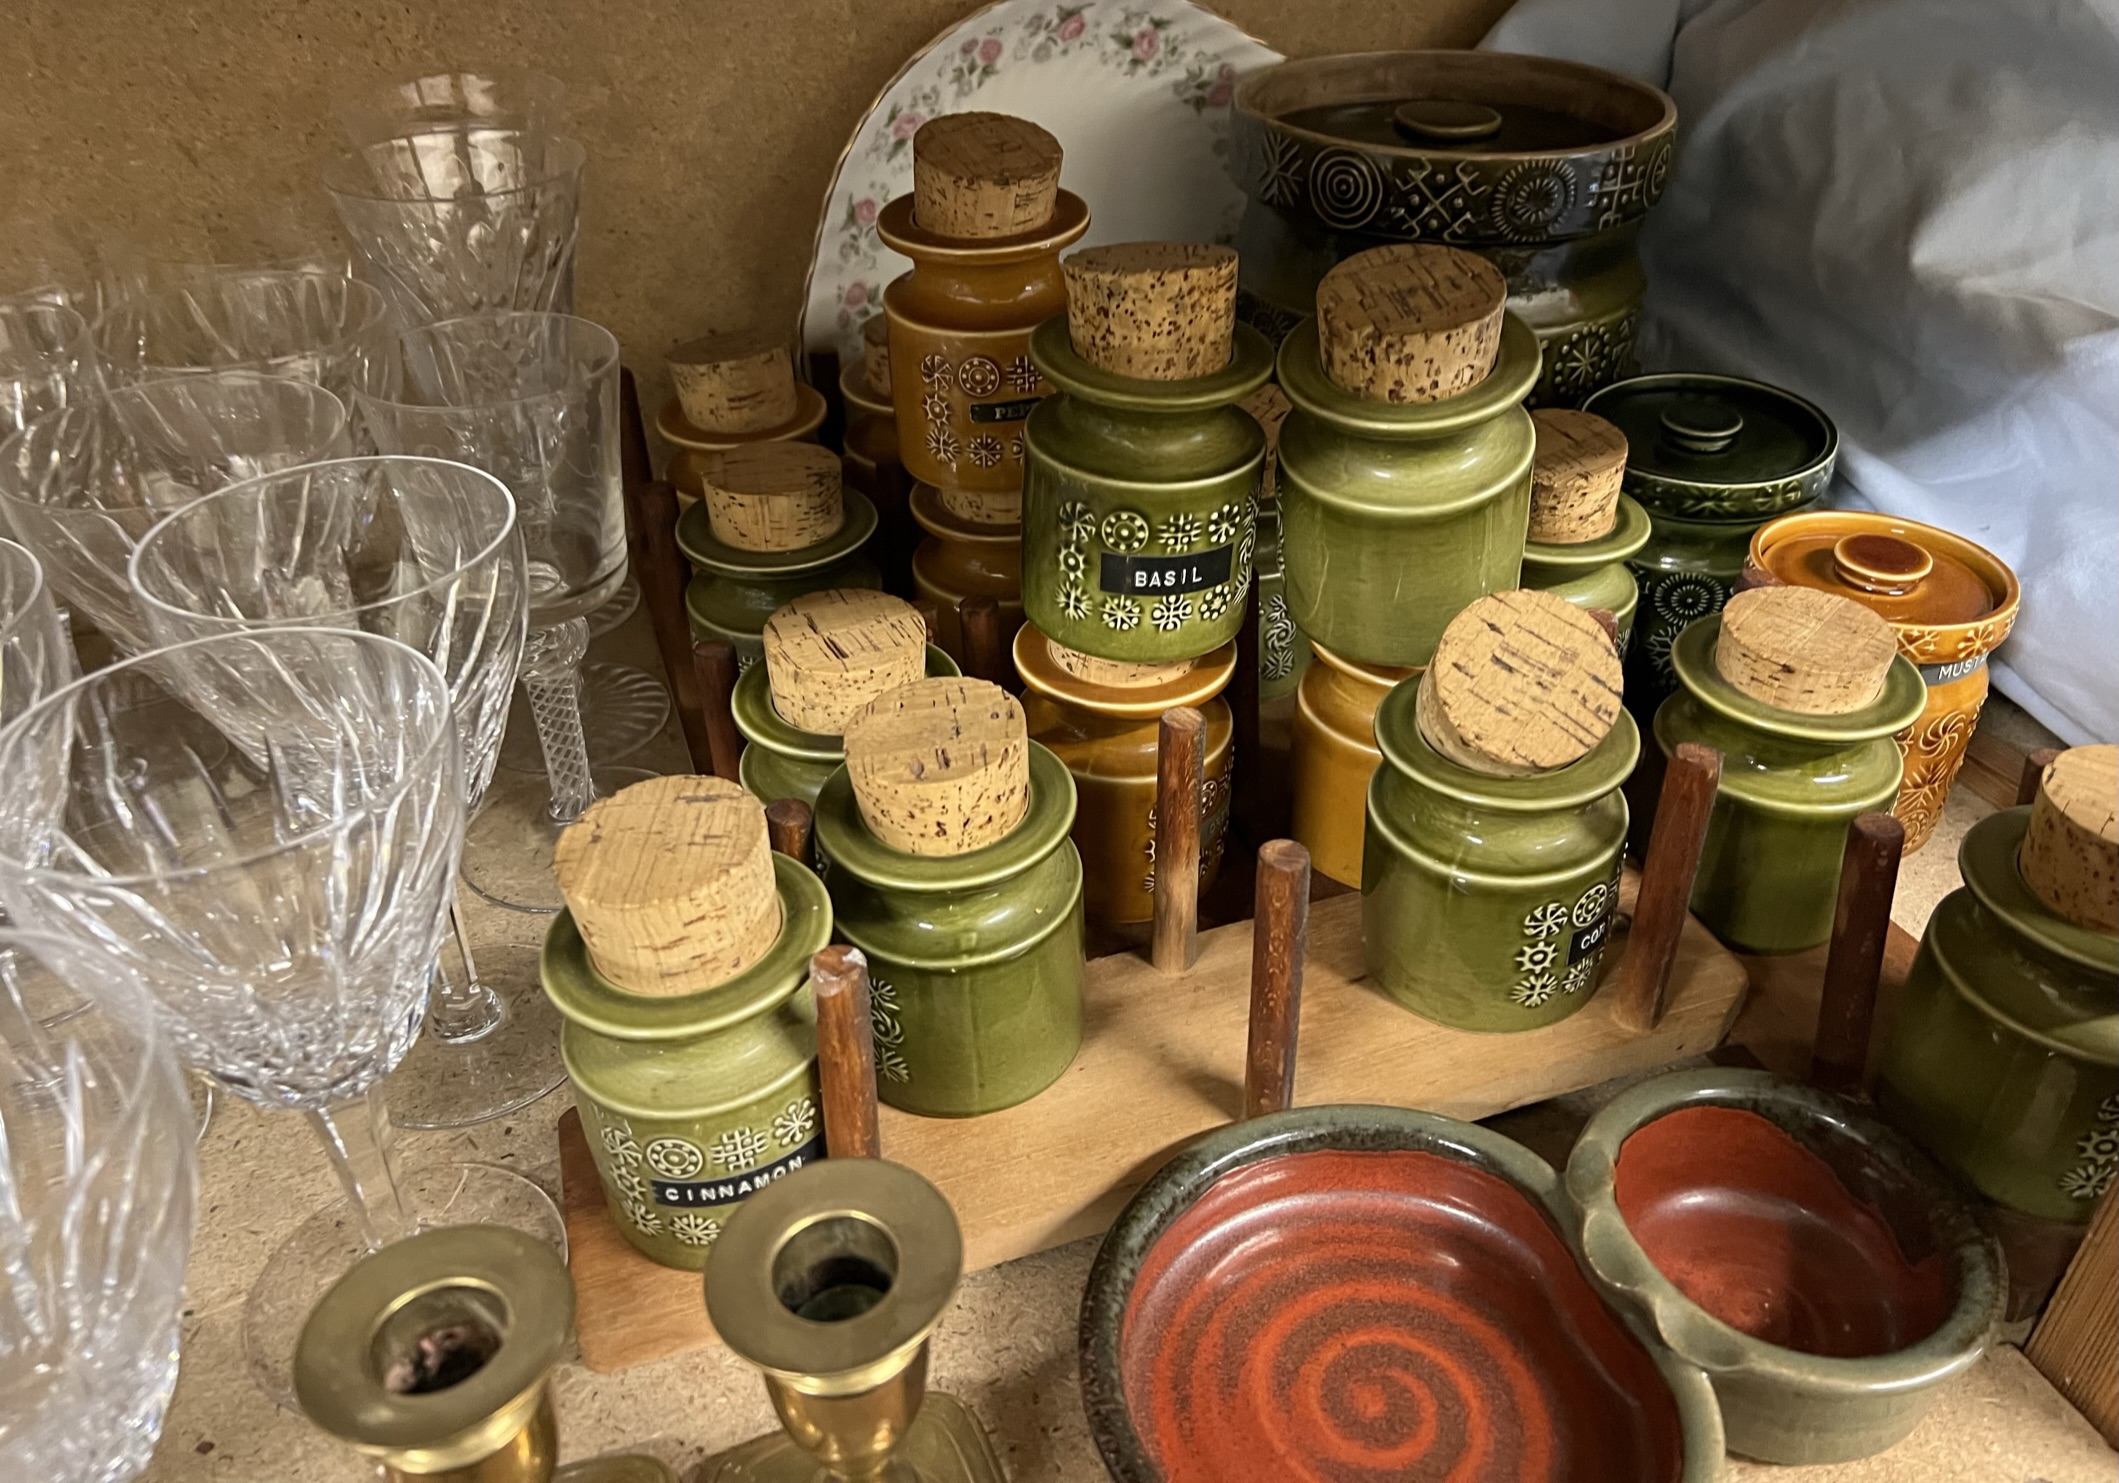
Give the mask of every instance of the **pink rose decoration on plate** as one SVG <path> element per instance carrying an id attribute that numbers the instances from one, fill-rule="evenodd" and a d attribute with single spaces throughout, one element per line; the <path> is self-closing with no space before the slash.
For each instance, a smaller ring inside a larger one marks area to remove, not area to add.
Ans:
<path id="1" fill-rule="evenodd" d="M 856 281 L 848 285 L 844 293 L 843 300 L 849 309 L 859 309 L 867 303 L 868 297 L 867 287 L 863 282 Z"/>
<path id="2" fill-rule="evenodd" d="M 1205 101 L 1208 106 L 1217 108 L 1226 106 L 1232 101 L 1236 78 L 1234 66 L 1225 62 L 1217 70 L 1215 83 L 1207 93 Z"/>
<path id="3" fill-rule="evenodd" d="M 853 214 L 857 223 L 864 228 L 874 225 L 878 215 L 878 207 L 876 201 L 871 198 L 864 198 L 854 203 Z"/>
<path id="4" fill-rule="evenodd" d="M 1086 28 L 1086 22 L 1081 14 L 1075 14 L 1066 19 L 1055 31 L 1056 39 L 1063 43 L 1070 42 L 1080 37 Z"/>
<path id="5" fill-rule="evenodd" d="M 1003 43 L 997 38 L 990 37 L 979 44 L 978 55 L 982 65 L 991 66 L 998 62 L 1003 52 Z"/>
<path id="6" fill-rule="evenodd" d="M 924 116 L 914 111 L 907 111 L 899 114 L 892 124 L 892 135 L 898 139 L 909 139 L 915 134 L 925 121 Z"/>
<path id="7" fill-rule="evenodd" d="M 1133 54 L 1140 61 L 1151 61 L 1160 51 L 1161 41 L 1159 32 L 1152 28 L 1144 28 L 1135 34 L 1132 48 Z"/>

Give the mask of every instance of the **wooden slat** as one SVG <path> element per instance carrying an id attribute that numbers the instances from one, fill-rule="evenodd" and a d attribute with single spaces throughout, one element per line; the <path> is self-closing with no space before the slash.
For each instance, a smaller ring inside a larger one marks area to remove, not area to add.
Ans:
<path id="1" fill-rule="evenodd" d="M 2109 1444 L 2119 1448 L 2119 1314 L 2119 1191 L 2108 1191 L 2100 1200 L 2086 1237 L 2025 1351 L 2035 1366 L 2099 1430 Z"/>

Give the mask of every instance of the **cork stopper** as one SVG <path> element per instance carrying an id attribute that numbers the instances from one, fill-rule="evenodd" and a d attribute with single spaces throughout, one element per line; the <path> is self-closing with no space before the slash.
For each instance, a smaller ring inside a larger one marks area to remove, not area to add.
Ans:
<path id="1" fill-rule="evenodd" d="M 791 551 L 814 545 L 837 533 L 843 521 L 840 457 L 815 443 L 773 441 L 740 445 L 715 455 L 707 464 L 705 497 L 712 535 L 727 545 L 750 551 Z"/>
<path id="2" fill-rule="evenodd" d="M 1093 365 L 1115 374 L 1160 381 L 1192 379 L 1225 369 L 1233 351 L 1238 254 L 1226 246 L 1173 242 L 1135 242 L 1086 248 L 1064 259 L 1070 337 L 1074 350 Z"/>
<path id="3" fill-rule="evenodd" d="M 2079 926 L 2106 933 L 2119 932 L 2119 811 L 2119 746 L 2105 744 L 2067 749 L 2044 771 L 2017 861 L 2026 885 L 2053 911 Z"/>
<path id="4" fill-rule="evenodd" d="M 664 357 L 687 422 L 700 431 L 717 434 L 754 433 L 783 425 L 795 419 L 799 407 L 791 355 L 787 343 L 762 334 L 738 333 L 707 336 L 682 344 Z"/>
<path id="5" fill-rule="evenodd" d="M 1276 383 L 1268 382 L 1240 400 L 1239 406 L 1257 421 L 1267 440 L 1259 497 L 1263 502 L 1277 499 L 1277 450 L 1282 426 L 1293 405 Z"/>
<path id="6" fill-rule="evenodd" d="M 1891 626 L 1872 610 L 1844 596 L 1793 585 L 1757 588 L 1734 595 L 1724 609 L 1715 654 L 1715 669 L 1735 688 L 1757 700 L 1783 710 L 1810 715 L 1837 715 L 1859 710 L 1877 700 L 1897 649 Z"/>
<path id="7" fill-rule="evenodd" d="M 1617 522 L 1617 506 L 1628 453 L 1627 439 L 1618 427 L 1593 413 L 1561 408 L 1541 408 L 1531 412 L 1536 437 L 1528 541 L 1549 544 L 1578 544 L 1609 535 Z"/>
<path id="8" fill-rule="evenodd" d="M 598 973 L 620 988 L 647 997 L 696 993 L 727 982 L 762 958 L 779 934 L 780 912 L 763 805 L 734 782 L 703 776 L 665 776 L 643 781 L 595 802 L 561 834 L 552 858 L 555 876 Z"/>
<path id="9" fill-rule="evenodd" d="M 925 674 L 926 625 L 912 604 L 875 590 L 831 589 L 801 595 L 774 613 L 763 627 L 762 643 L 772 701 L 778 714 L 792 726 L 818 734 L 839 735 L 854 712 L 882 694 L 920 679 Z"/>
<path id="10" fill-rule="evenodd" d="M 1327 273 L 1316 290 L 1317 324 L 1324 370 L 1337 387 L 1355 396 L 1401 404 L 1440 401 L 1477 385 L 1492 371 L 1498 352 L 1506 294 L 1505 279 L 1491 263 L 1471 253 L 1437 245 L 1405 243 L 1369 249 L 1346 259 Z"/>
<path id="11" fill-rule="evenodd" d="M 1033 231 L 1052 218 L 1063 154 L 1057 139 L 1038 125 L 1013 116 L 973 111 L 929 119 L 914 135 L 914 219 L 923 230 L 945 238 L 970 239 L 1006 238 Z"/>
<path id="12" fill-rule="evenodd" d="M 974 679 L 930 678 L 897 689 L 869 703 L 848 720 L 843 736 L 847 769 L 860 812 L 872 833 L 886 845 L 917 856 L 960 855 L 997 842 L 1021 823 L 1029 806 L 1029 762 L 1026 720 L 1020 705 L 996 685 Z"/>
<path id="13" fill-rule="evenodd" d="M 1046 641 L 1048 652 L 1053 662 L 1066 673 L 1089 684 L 1113 688 L 1145 688 L 1172 683 L 1191 671 L 1192 661 L 1165 663 L 1143 663 L 1099 658 L 1066 647 L 1048 637 Z"/>
<path id="14" fill-rule="evenodd" d="M 1470 603 L 1445 629 L 1416 695 L 1415 722 L 1431 748 L 1462 767 L 1493 776 L 1528 778 L 1579 761 L 1607 737 L 1621 710 L 1622 668 L 1611 634 L 1594 617 L 1548 591 L 1513 590 L 1489 594 Z"/>
<path id="15" fill-rule="evenodd" d="M 944 509 L 962 521 L 975 525 L 998 526 L 1011 526 L 1020 524 L 1022 509 L 1022 494 L 1020 489 L 1000 491 L 969 489 L 951 485 L 937 487 L 938 498 Z"/>
<path id="16" fill-rule="evenodd" d="M 878 313 L 865 322 L 862 331 L 863 376 L 867 391 L 887 401 L 892 396 L 889 353 L 889 323 L 887 314 Z"/>

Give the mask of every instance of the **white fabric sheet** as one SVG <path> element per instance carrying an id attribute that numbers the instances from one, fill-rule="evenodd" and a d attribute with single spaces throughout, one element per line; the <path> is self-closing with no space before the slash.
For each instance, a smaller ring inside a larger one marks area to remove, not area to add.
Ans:
<path id="1" fill-rule="evenodd" d="M 2119 740 L 2119 0 L 1522 0 L 1486 37 L 1485 48 L 1567 57 L 1619 70 L 1669 89 L 1680 108 L 1678 165 L 1640 243 L 1649 283 L 1641 356 L 1648 369 L 1702 369 L 1750 376 L 1802 392 L 1838 422 L 1843 446 L 1833 501 L 1935 523 L 1984 544 L 2016 569 L 2026 592 L 2018 625 L 1994 662 L 1996 686 L 2071 743 Z"/>

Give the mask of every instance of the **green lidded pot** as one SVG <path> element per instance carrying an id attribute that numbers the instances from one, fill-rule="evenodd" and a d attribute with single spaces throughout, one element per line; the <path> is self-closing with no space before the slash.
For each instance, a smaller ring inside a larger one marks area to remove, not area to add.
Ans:
<path id="1" fill-rule="evenodd" d="M 1027 816 L 1007 837 L 956 856 L 916 856 L 885 845 L 867 829 L 844 766 L 832 772 L 815 801 L 815 838 L 840 935 L 869 959 L 879 1098 L 894 1107 L 929 1116 L 972 1116 L 1021 1103 L 1055 1081 L 1072 1061 L 1082 1037 L 1085 958 L 1081 859 L 1068 835 L 1076 807 L 1072 779 L 1053 752 L 1030 742 L 1031 798 Z"/>
<path id="2" fill-rule="evenodd" d="M 1577 762 L 1535 778 L 1494 777 L 1462 767 L 1433 751 L 1414 720 L 1419 677 L 1396 684 L 1377 711 L 1374 730 L 1383 758 L 1369 785 L 1362 867 L 1364 944 L 1368 974 L 1382 992 L 1425 1018 L 1456 1029 L 1493 1032 L 1532 1029 L 1572 1016 L 1591 998 L 1616 910 L 1629 809 L 1619 789 L 1639 757 L 1640 733 L 1623 710 L 1606 738 Z"/>
<path id="3" fill-rule="evenodd" d="M 725 639 L 735 648 L 740 666 L 747 670 L 762 658 L 762 630 L 773 613 L 797 596 L 830 588 L 882 589 L 881 573 L 864 548 L 878 525 L 875 505 L 855 487 L 842 489 L 844 517 L 839 530 L 827 540 L 794 551 L 766 552 L 743 550 L 720 541 L 712 533 L 704 501 L 695 503 L 677 520 L 677 543 L 691 564 L 694 574 L 684 594 L 692 641 Z"/>
<path id="4" fill-rule="evenodd" d="M 1028 620 L 1056 642 L 1096 657 L 1147 663 L 1176 662 L 1209 652 L 1232 640 L 1241 626 L 1255 548 L 1254 516 L 1266 436 L 1237 401 L 1265 383 L 1273 371 L 1273 349 L 1254 328 L 1236 326 L 1230 362 L 1218 373 L 1184 380 L 1160 381 L 1106 372 L 1074 350 L 1065 313 L 1042 323 L 1030 338 L 1031 357 L 1059 393 L 1039 403 L 1024 425 L 1023 602 Z"/>
<path id="5" fill-rule="evenodd" d="M 1890 808 L 1899 784 L 1902 763 L 1893 736 L 1922 711 L 1926 691 L 1916 667 L 1894 655 L 1879 698 L 1860 710 L 1838 715 L 1810 715 L 1773 707 L 1744 694 L 1720 675 L 1714 657 L 1722 620 L 1718 613 L 1693 622 L 1670 651 L 1682 691 L 1665 701 L 1654 717 L 1654 735 L 1667 759 L 1681 742 L 1698 741 L 1722 753 L 1722 769 L 1689 908 L 1726 946 L 1750 953 L 1791 953 L 1815 947 L 1830 937 L 1847 828 L 1859 813 Z"/>
<path id="6" fill-rule="evenodd" d="M 747 743 L 739 760 L 739 780 L 745 789 L 765 803 L 793 797 L 813 806 L 826 778 L 845 761 L 841 737 L 805 731 L 785 721 L 774 706 L 766 666 L 759 664 L 748 667 L 738 679 L 731 698 L 732 717 Z M 931 642 L 926 647 L 926 676 L 953 677 L 961 673 L 954 659 Z"/>
<path id="7" fill-rule="evenodd" d="M 2035 1217 L 2085 1222 L 2119 1170 L 2119 938 L 2074 924 L 2053 911 L 2027 887 L 2016 864 L 2031 812 L 2026 806 L 1988 816 L 1968 831 L 1958 854 L 1964 885 L 1937 905 L 1908 976 L 1881 1064 L 1876 1096 L 1885 1113 L 1996 1203 Z"/>
<path id="8" fill-rule="evenodd" d="M 613 1222 L 631 1245 L 661 1265 L 699 1271 L 729 1214 L 751 1190 L 824 1155 L 813 1008 L 807 984 L 809 958 L 832 939 L 832 908 L 823 886 L 807 868 L 776 853 L 772 858 L 781 910 L 780 932 L 762 959 L 724 984 L 689 995 L 649 996 L 620 990 L 594 969 L 570 912 L 561 911 L 546 935 L 540 964 L 544 990 L 564 1019 L 560 1049 Z"/>
<path id="9" fill-rule="evenodd" d="M 1286 595 L 1292 617 L 1311 640 L 1342 657 L 1371 665 L 1425 666 L 1447 622 L 1478 596 L 1518 585 L 1529 516 L 1534 429 L 1521 401 L 1540 369 L 1538 343 L 1522 320 L 1505 314 L 1497 362 L 1483 382 L 1455 396 L 1429 403 L 1397 404 L 1354 396 L 1335 386 L 1321 366 L 1315 320 L 1293 329 L 1279 351 L 1279 382 L 1294 406 L 1280 432 L 1279 479 Z"/>
<path id="10" fill-rule="evenodd" d="M 1590 541 L 1568 544 L 1526 543 L 1520 581 L 1527 588 L 1551 591 L 1580 608 L 1610 612 L 1616 621 L 1622 655 L 1629 650 L 1638 602 L 1638 583 L 1627 562 L 1648 543 L 1651 533 L 1650 516 L 1636 501 L 1621 493 L 1618 503 L 1616 524 L 1610 534 Z"/>

